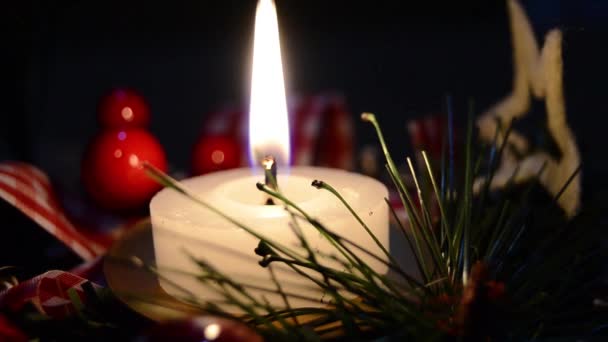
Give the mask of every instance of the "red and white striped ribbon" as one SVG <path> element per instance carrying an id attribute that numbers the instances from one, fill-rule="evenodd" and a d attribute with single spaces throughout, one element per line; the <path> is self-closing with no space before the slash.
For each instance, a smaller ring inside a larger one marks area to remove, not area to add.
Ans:
<path id="1" fill-rule="evenodd" d="M 1 292 L 0 293 L 0 310 L 10 311 L 15 312 L 21 310 L 27 303 L 31 303 L 41 313 L 53 318 L 63 318 L 68 316 L 75 312 L 75 308 L 68 294 L 70 290 L 74 291 L 84 304 L 87 300 L 82 285 L 90 281 L 68 272 L 53 270 L 44 273 Z M 94 289 L 100 287 L 92 282 Z"/>
<path id="2" fill-rule="evenodd" d="M 62 208 L 53 191 L 47 176 L 34 166 L 19 162 L 2 162 L 0 166 L 0 197 L 17 208 L 85 260 L 91 260 L 105 252 L 106 248 L 88 237 L 80 231 L 67 219 Z"/>

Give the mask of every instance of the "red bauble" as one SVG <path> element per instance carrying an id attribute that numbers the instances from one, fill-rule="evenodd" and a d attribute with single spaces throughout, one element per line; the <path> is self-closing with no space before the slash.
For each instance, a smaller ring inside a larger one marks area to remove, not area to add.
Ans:
<path id="1" fill-rule="evenodd" d="M 85 188 L 92 199 L 100 206 L 106 209 L 118 211 L 125 211 L 142 208 L 161 187 L 161 186 L 147 175 L 141 165 L 143 161 L 147 161 L 161 170 L 166 171 L 167 163 L 164 150 L 155 137 L 145 130 L 139 129 L 130 129 L 128 130 L 108 130 L 100 132 L 94 139 L 84 155 L 82 167 L 82 177 Z"/>
<path id="2" fill-rule="evenodd" d="M 200 138 L 195 145 L 193 149 L 192 160 L 192 170 L 193 174 L 198 175 L 216 171 L 239 167 L 241 162 L 241 148 L 237 141 L 232 137 L 223 135 L 207 135 Z"/>
<path id="3" fill-rule="evenodd" d="M 135 127 L 144 128 L 148 126 L 150 119 L 150 112 L 148 104 L 143 97 L 133 90 L 129 89 L 115 89 L 101 99 L 98 109 L 98 119 L 101 126 L 105 128 L 116 129 L 133 128 Z"/>
<path id="4" fill-rule="evenodd" d="M 216 342 L 263 342 L 262 338 L 254 331 L 243 323 L 228 319 L 209 316 L 203 316 L 187 319 L 163 322 L 149 330 L 142 336 L 139 336 L 138 341 L 153 342 L 169 341 L 174 342 L 197 342 L 201 341 Z"/>

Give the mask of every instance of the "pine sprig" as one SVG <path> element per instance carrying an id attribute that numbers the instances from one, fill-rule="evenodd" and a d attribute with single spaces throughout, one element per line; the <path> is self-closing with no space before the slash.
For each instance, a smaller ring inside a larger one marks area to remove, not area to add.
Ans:
<path id="1" fill-rule="evenodd" d="M 191 193 L 178 182 L 148 164 L 145 169 L 157 180 L 224 218 L 260 240 L 256 253 L 260 257 L 259 264 L 270 273 L 273 287 L 261 288 L 239 283 L 204 260 L 193 258 L 201 273 L 193 275 L 223 296 L 223 302 L 207 303 L 203 299 L 189 300 L 209 312 L 231 317 L 228 307 L 238 307 L 245 315 L 242 319 L 274 339 L 291 340 L 314 340 L 339 336 L 349 338 L 390 334 L 420 340 L 457 336 L 481 338 L 508 337 L 515 339 L 554 336 L 565 332 L 596 333 L 608 322 L 606 312 L 592 305 L 590 291 L 599 279 L 600 262 L 606 253 L 597 245 L 603 229 L 583 214 L 569 222 L 555 204 L 556 198 L 534 199 L 540 188 L 533 182 L 521 188 L 511 183 L 501 191 L 490 191 L 490 184 L 506 144 L 487 148 L 474 145 L 473 110 L 471 105 L 463 161 L 455 161 L 453 133 L 449 135 L 438 180 L 427 155 L 423 150 L 420 168 L 426 174 L 417 174 L 411 160 L 406 158 L 416 187 L 417 203 L 404 182 L 389 152 L 376 117 L 370 113 L 363 114 L 362 119 L 373 125 L 384 153 L 388 172 L 409 216 L 409 224 L 397 222 L 413 253 L 420 278 L 401 268 L 386 246 L 382 245 L 362 219 L 337 190 L 321 180 L 314 181 L 312 186 L 332 194 L 353 216 L 359 224 L 373 239 L 382 253 L 378 256 L 326 227 L 275 188 L 258 182 L 257 188 L 283 206 L 291 215 L 290 227 L 300 246 L 288 247 L 233 219 Z M 280 278 L 272 271 L 275 264 L 283 265 L 301 276 L 329 298 L 325 308 L 291 307 L 290 299 L 304 299 L 299 295 L 284 291 Z M 302 233 L 302 223 L 312 226 L 334 247 L 335 254 L 323 254 L 313 250 Z M 251 295 L 251 289 L 281 296 L 285 308 L 272 307 L 265 299 Z M 361 254 L 385 264 L 395 276 L 380 275 L 361 259 Z M 478 193 L 474 192 L 474 181 L 481 177 L 483 185 Z M 495 140 L 501 135 L 508 136 L 511 126 L 503 132 L 497 132 Z M 438 218 L 431 217 L 433 205 L 438 209 Z M 426 181 L 427 187 L 421 187 L 422 176 Z M 449 133 L 454 131 L 450 119 Z"/>

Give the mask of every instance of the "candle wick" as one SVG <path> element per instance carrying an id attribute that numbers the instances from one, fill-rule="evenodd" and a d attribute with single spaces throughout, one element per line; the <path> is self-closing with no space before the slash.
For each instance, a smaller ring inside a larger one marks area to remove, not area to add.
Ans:
<path id="1" fill-rule="evenodd" d="M 269 156 L 264 157 L 261 163 L 264 169 L 265 173 L 265 182 L 264 180 L 265 185 L 275 191 L 278 191 L 277 174 L 277 165 L 276 161 L 274 157 L 269 155 Z M 268 197 L 265 203 L 267 205 L 273 205 L 275 204 L 272 198 Z"/>

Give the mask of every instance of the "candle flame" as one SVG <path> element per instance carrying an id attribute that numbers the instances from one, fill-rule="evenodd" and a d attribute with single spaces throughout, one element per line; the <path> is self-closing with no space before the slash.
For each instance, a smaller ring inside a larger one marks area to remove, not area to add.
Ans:
<path id="1" fill-rule="evenodd" d="M 284 166 L 289 164 L 290 143 L 289 138 L 289 129 L 280 46 L 278 23 L 275 5 L 273 0 L 260 0 L 257 6 L 255 24 L 252 77 L 249 120 L 249 133 L 250 157 L 253 165 L 258 165 L 265 156 L 272 155 L 276 160 L 278 166 Z"/>

